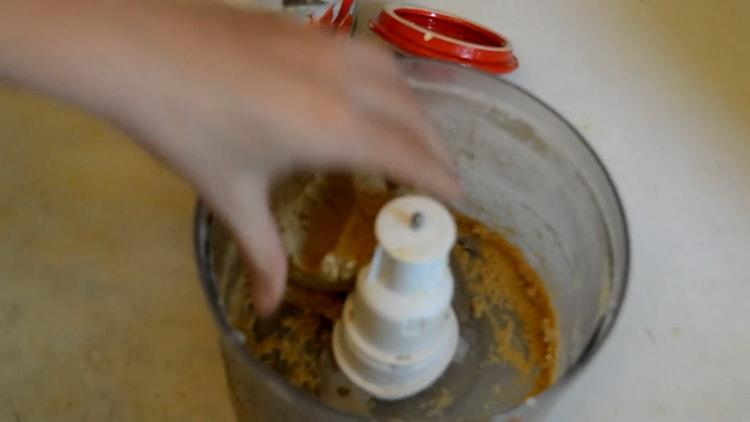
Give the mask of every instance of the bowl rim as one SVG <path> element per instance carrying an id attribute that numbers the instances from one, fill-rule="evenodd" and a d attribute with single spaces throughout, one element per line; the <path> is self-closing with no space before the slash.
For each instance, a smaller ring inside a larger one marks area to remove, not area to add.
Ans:
<path id="1" fill-rule="evenodd" d="M 614 274 L 615 268 L 611 266 L 613 286 L 619 278 L 619 288 L 611 293 L 615 299 L 601 317 L 588 342 L 574 362 L 548 388 L 537 394 L 528 398 L 514 407 L 496 416 L 510 415 L 523 409 L 535 406 L 537 402 L 544 400 L 553 401 L 553 397 L 565 386 L 571 383 L 592 360 L 610 335 L 621 313 L 628 291 L 631 266 L 631 244 L 628 221 L 624 209 L 623 203 L 615 183 L 600 157 L 582 134 L 566 119 L 549 105 L 527 90 L 510 81 L 467 67 L 452 63 L 416 57 L 398 57 L 399 64 L 425 64 L 446 66 L 452 69 L 473 72 L 507 86 L 530 98 L 551 113 L 571 131 L 591 155 L 605 179 L 613 197 L 617 214 L 622 223 L 623 263 L 620 274 Z M 229 342 L 228 346 L 239 350 L 242 359 L 261 375 L 265 375 L 268 383 L 272 383 L 294 395 L 295 399 L 318 408 L 321 412 L 333 417 L 357 418 L 357 417 L 323 405 L 312 397 L 290 386 L 272 370 L 252 357 L 244 346 L 244 335 L 232 326 L 222 308 L 222 304 L 212 270 L 210 230 L 215 216 L 200 198 L 196 202 L 194 217 L 194 246 L 201 285 L 215 321 L 219 327 L 222 335 L 222 341 Z"/>

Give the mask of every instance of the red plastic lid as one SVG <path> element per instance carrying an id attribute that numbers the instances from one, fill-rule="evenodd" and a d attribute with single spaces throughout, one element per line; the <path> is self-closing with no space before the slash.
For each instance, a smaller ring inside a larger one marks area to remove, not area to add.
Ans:
<path id="1" fill-rule="evenodd" d="M 518 67 L 518 62 L 513 53 L 511 43 L 503 36 L 485 27 L 450 14 L 414 6 L 394 5 L 386 5 L 376 19 L 370 22 L 370 29 L 392 45 L 406 53 L 419 56 L 454 62 L 495 74 L 510 73 Z"/>
<path id="2" fill-rule="evenodd" d="M 348 33 L 352 31 L 353 21 L 354 0 L 341 0 L 337 2 L 334 2 L 316 22 L 318 26 L 323 26 L 332 28 L 339 32 Z"/>

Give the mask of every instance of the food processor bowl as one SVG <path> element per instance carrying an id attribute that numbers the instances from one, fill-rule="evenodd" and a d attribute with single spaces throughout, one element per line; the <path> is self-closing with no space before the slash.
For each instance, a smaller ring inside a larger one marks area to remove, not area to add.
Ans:
<path id="1" fill-rule="evenodd" d="M 400 64 L 411 85 L 457 163 L 466 196 L 449 206 L 497 231 L 517 247 L 542 280 L 555 311 L 558 342 L 553 383 L 541 392 L 531 391 L 528 386 L 501 379 L 471 362 L 447 371 L 436 390 L 462 385 L 439 413 L 428 409 L 411 398 L 385 405 L 383 413 L 371 413 L 365 420 L 538 420 L 544 417 L 557 397 L 598 351 L 618 316 L 626 290 L 629 264 L 629 247 L 626 220 L 616 190 L 602 163 L 580 134 L 555 111 L 525 91 L 506 81 L 461 66 L 422 59 L 400 58 Z M 245 346 L 245 336 L 237 327 L 248 307 L 244 269 L 229 231 L 199 202 L 195 218 L 195 244 L 202 285 L 219 330 L 228 381 L 239 420 L 293 420 L 348 421 L 362 418 L 321 403 L 316 397 L 290 386 L 281 376 L 250 355 Z M 462 326 L 464 336 L 472 331 Z"/>

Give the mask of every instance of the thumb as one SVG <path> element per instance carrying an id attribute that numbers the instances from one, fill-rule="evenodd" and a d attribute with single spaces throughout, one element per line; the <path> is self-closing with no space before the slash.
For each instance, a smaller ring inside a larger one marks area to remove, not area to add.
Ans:
<path id="1" fill-rule="evenodd" d="M 230 208 L 225 210 L 225 217 L 236 237 L 243 259 L 249 270 L 250 293 L 255 311 L 262 316 L 268 316 L 277 309 L 282 299 L 286 281 L 287 266 L 286 257 L 275 222 L 270 210 L 268 196 L 264 186 L 253 189 L 246 189 L 236 194 L 231 203 Z"/>

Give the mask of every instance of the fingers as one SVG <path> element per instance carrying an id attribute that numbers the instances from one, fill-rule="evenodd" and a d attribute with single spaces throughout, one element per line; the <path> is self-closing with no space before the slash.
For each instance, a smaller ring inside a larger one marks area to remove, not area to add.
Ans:
<path id="1" fill-rule="evenodd" d="M 286 281 L 287 264 L 285 255 L 278 232 L 269 207 L 267 195 L 265 189 L 253 187 L 253 183 L 248 183 L 245 189 L 241 188 L 234 191 L 229 206 L 222 211 L 236 236 L 244 261 L 250 270 L 250 292 L 255 310 L 261 316 L 268 316 L 276 310 L 282 299 Z"/>
<path id="2" fill-rule="evenodd" d="M 417 140 L 425 142 L 436 157 L 451 169 L 455 168 L 454 160 L 448 153 L 429 119 L 417 100 L 413 92 L 391 52 L 363 43 L 350 43 L 347 52 L 353 67 L 357 69 L 356 78 L 351 78 L 348 89 L 354 104 L 362 108 L 364 112 L 375 114 L 379 118 L 396 122 L 409 130 L 415 135 Z"/>
<path id="3" fill-rule="evenodd" d="M 359 72 L 375 72 L 392 79 L 401 79 L 403 75 L 397 63 L 394 58 L 393 53 L 389 50 L 362 42 L 349 41 L 342 51 L 347 55 L 349 64 L 358 69 Z"/>
<path id="4" fill-rule="evenodd" d="M 455 170 L 454 163 L 406 81 L 392 55 L 387 51 L 362 43 L 335 38 L 311 37 L 303 43 L 312 50 L 306 54 L 293 54 L 294 60 L 301 60 L 297 65 L 284 59 L 285 66 L 282 70 L 295 78 L 278 87 L 269 96 L 277 103 L 281 97 L 285 102 L 282 114 L 272 107 L 261 110 L 267 121 L 273 121 L 275 126 L 289 130 L 288 137 L 315 142 L 307 142 L 308 151 L 303 155 L 300 150 L 288 152 L 288 158 L 296 158 L 295 162 L 305 165 L 338 161 L 342 142 L 358 144 L 373 137 L 362 133 L 375 125 L 374 132 L 393 133 L 400 137 L 390 145 L 401 145 L 409 149 L 409 143 L 422 144 L 410 148 L 420 153 L 405 156 L 436 160 L 451 171 Z M 363 149 L 377 151 L 379 146 L 390 140 L 379 140 Z M 403 162 L 410 168 L 399 170 L 400 174 L 409 173 L 414 163 Z M 396 147 L 392 154 L 402 155 Z M 384 124 L 391 129 L 379 129 Z M 408 180 L 415 185 L 419 180 Z M 419 167 L 429 168 L 426 164 Z M 435 185 L 429 182 L 425 186 Z"/>
<path id="5" fill-rule="evenodd" d="M 461 191 L 455 172 L 453 161 L 442 145 L 430 123 L 419 107 L 407 88 L 390 88 L 386 85 L 373 84 L 342 96 L 327 94 L 317 101 L 317 106 L 307 111 L 299 111 L 295 127 L 287 125 L 294 132 L 290 137 L 305 141 L 305 148 L 285 151 L 285 155 L 299 165 L 317 167 L 330 166 L 358 171 L 363 170 L 386 174 L 402 182 L 440 195 L 445 199 L 455 198 Z M 364 80 L 363 84 L 369 84 L 373 80 Z"/>
<path id="6" fill-rule="evenodd" d="M 369 116 L 360 118 L 354 124 L 356 131 L 352 137 L 355 141 L 342 144 L 337 155 L 339 161 L 334 164 L 351 168 L 352 166 L 376 173 L 381 173 L 400 182 L 418 189 L 432 192 L 446 199 L 456 198 L 462 191 L 457 177 L 451 168 L 435 155 L 428 144 L 417 135 L 408 129 L 391 121 L 374 120 Z"/>
<path id="7" fill-rule="evenodd" d="M 434 128 L 414 96 L 412 91 L 403 79 L 399 78 L 386 80 L 372 78 L 364 84 L 359 84 L 351 89 L 352 100 L 364 113 L 372 115 L 373 121 L 385 121 L 394 126 L 402 126 L 412 134 L 414 141 L 424 143 L 435 157 L 451 170 L 455 170 L 455 164 L 452 158 L 448 153 Z"/>

